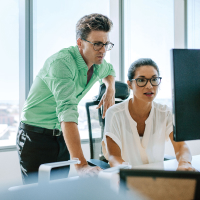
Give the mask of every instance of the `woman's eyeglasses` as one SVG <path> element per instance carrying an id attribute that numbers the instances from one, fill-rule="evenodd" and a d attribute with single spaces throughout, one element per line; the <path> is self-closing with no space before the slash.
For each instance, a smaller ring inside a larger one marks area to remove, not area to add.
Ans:
<path id="1" fill-rule="evenodd" d="M 142 87 L 146 86 L 147 82 L 150 81 L 151 85 L 154 86 L 158 86 L 161 82 L 162 77 L 152 77 L 151 79 L 143 78 L 139 78 L 133 79 L 131 80 L 135 80 L 137 85 L 140 87 Z"/>

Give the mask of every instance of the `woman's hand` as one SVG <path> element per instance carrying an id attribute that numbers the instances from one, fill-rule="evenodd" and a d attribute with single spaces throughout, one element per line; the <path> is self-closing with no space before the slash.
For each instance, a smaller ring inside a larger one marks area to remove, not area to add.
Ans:
<path id="1" fill-rule="evenodd" d="M 177 171 L 197 171 L 192 165 L 190 162 L 184 161 L 180 161 L 178 165 Z"/>
<path id="2" fill-rule="evenodd" d="M 192 157 L 192 156 L 188 147 L 186 143 L 184 142 L 175 142 L 173 139 L 173 132 L 171 132 L 169 136 L 175 151 L 176 157 L 179 164 L 178 163 L 178 167 L 177 170 L 188 171 L 197 171 L 192 165 L 191 163 Z"/>

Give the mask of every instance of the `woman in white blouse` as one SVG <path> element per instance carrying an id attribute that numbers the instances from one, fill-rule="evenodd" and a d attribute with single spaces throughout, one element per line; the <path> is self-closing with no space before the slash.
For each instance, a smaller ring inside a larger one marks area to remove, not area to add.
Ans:
<path id="1" fill-rule="evenodd" d="M 191 164 L 192 156 L 185 142 L 177 142 L 173 141 L 173 135 L 172 114 L 169 108 L 165 105 L 159 104 L 153 101 L 158 92 L 159 85 L 162 79 L 159 75 L 159 69 L 156 63 L 150 59 L 139 59 L 130 66 L 128 73 L 128 79 L 127 83 L 129 87 L 133 92 L 133 97 L 121 103 L 110 107 L 106 113 L 105 129 L 105 133 L 102 144 L 104 155 L 109 161 L 111 167 L 127 162 L 133 166 L 156 162 L 163 161 L 164 157 L 165 142 L 170 138 L 173 145 L 178 163 L 178 170 L 195 170 Z"/>

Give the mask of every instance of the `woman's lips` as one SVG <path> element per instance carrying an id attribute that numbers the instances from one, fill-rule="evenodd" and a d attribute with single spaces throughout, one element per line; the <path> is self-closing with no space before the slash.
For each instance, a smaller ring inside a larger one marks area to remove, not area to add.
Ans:
<path id="1" fill-rule="evenodd" d="M 154 93 L 152 92 L 148 92 L 146 93 L 143 94 L 149 97 L 153 96 Z"/>

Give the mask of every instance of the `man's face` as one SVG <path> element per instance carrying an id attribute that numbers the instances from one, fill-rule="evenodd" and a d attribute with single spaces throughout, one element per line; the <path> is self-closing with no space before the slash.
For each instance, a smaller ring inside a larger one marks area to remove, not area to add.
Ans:
<path id="1" fill-rule="evenodd" d="M 79 45 L 79 50 L 88 67 L 90 67 L 94 64 L 101 64 L 103 61 L 104 56 L 105 58 L 106 52 L 105 45 L 99 50 L 98 51 L 94 50 L 93 44 L 89 43 L 90 42 L 95 43 L 101 42 L 105 44 L 105 43 L 109 42 L 109 34 L 108 32 L 100 31 L 91 31 L 91 32 L 86 39 L 88 41 L 86 41 L 82 40 L 79 38 L 77 41 L 78 47 Z"/>

